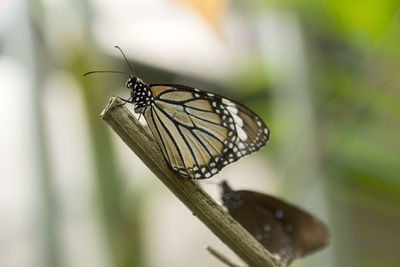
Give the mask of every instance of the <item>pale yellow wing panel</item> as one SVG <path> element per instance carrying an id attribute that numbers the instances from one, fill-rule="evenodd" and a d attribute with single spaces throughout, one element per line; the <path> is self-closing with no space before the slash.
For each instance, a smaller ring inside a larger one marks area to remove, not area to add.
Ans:
<path id="1" fill-rule="evenodd" d="M 207 147 L 201 144 L 198 139 L 194 136 L 192 132 L 186 128 L 180 127 L 182 133 L 185 137 L 190 147 L 191 147 L 197 163 L 197 165 L 201 166 L 203 165 L 207 165 L 208 163 L 211 159 L 211 157 L 209 153 L 211 153 L 206 150 Z"/>
<path id="2" fill-rule="evenodd" d="M 169 115 L 169 117 L 179 123 L 183 124 L 187 126 L 192 127 L 194 126 L 189 115 L 184 110 L 183 106 L 181 105 L 173 104 L 157 100 L 156 99 L 155 103 L 158 108 L 161 109 Z"/>
<path id="3" fill-rule="evenodd" d="M 193 167 L 196 163 L 194 159 L 191 154 L 191 149 L 186 143 L 182 136 L 177 127 L 158 107 L 154 107 L 154 111 L 157 115 L 161 121 L 161 125 L 166 134 L 169 134 L 171 141 L 172 145 L 166 149 L 170 150 L 170 154 L 172 154 L 176 157 L 180 157 L 183 164 L 179 167 L 187 170 Z"/>

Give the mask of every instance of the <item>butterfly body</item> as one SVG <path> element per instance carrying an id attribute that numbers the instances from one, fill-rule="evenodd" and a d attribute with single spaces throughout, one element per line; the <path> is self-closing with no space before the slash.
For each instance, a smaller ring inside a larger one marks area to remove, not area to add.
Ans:
<path id="1" fill-rule="evenodd" d="M 191 87 L 175 84 L 147 84 L 135 76 L 129 76 L 126 86 L 131 90 L 131 97 L 125 101 L 134 104 L 135 112 L 143 114 L 169 166 L 182 176 L 197 179 L 208 178 L 219 172 L 223 167 L 246 155 L 258 150 L 265 145 L 269 137 L 269 130 L 257 115 L 239 103 L 210 92 L 199 90 Z"/>
<path id="2" fill-rule="evenodd" d="M 146 108 L 150 106 L 154 103 L 154 98 L 150 89 L 150 86 L 143 82 L 141 79 L 134 76 L 130 76 L 127 81 L 126 85 L 131 91 L 131 98 L 130 96 L 131 101 L 126 101 L 129 102 L 134 103 L 134 108 L 135 112 L 140 113 Z"/>

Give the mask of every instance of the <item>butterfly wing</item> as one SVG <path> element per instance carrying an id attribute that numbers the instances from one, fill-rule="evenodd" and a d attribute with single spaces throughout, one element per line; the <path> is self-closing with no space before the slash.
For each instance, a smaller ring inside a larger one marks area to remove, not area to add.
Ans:
<path id="1" fill-rule="evenodd" d="M 182 175 L 197 179 L 208 178 L 217 173 L 225 166 L 248 154 L 258 150 L 265 145 L 269 137 L 269 131 L 260 118 L 253 112 L 237 102 L 209 92 L 203 91 L 180 85 L 170 84 L 155 84 L 149 86 L 155 101 L 153 105 L 145 110 L 143 114 L 162 151 L 164 156 L 171 168 L 177 171 Z"/>
<path id="2" fill-rule="evenodd" d="M 303 210 L 297 207 L 272 196 L 251 191 L 237 191 L 240 195 L 240 197 L 247 208 L 253 210 L 254 214 L 257 214 L 258 220 L 258 224 L 266 223 L 271 224 L 271 228 L 266 229 L 279 232 L 276 236 L 280 236 L 285 243 L 287 238 L 290 238 L 291 250 L 286 247 L 280 250 L 281 257 L 285 258 L 289 261 L 293 258 L 298 258 L 326 246 L 328 241 L 328 232 L 326 226 L 320 221 Z M 268 249 L 268 244 L 271 240 L 266 239 L 261 241 Z M 265 228 L 257 235 L 266 233 Z M 277 243 L 278 247 L 281 246 Z M 266 215 L 268 213 L 268 219 Z"/>
<path id="3" fill-rule="evenodd" d="M 294 248 L 292 243 L 290 237 L 285 230 L 284 226 L 276 219 L 273 213 L 257 204 L 252 197 L 242 193 L 241 191 L 237 191 L 240 197 L 241 204 L 233 208 L 227 207 L 230 214 L 235 219 L 251 234 L 269 251 L 274 254 L 279 255 L 282 262 L 288 263 L 295 257 Z"/>

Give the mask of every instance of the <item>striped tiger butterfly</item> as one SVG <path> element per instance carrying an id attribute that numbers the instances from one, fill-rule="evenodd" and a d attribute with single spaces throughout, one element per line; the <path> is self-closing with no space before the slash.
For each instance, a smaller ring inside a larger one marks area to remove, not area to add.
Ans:
<path id="1" fill-rule="evenodd" d="M 278 255 L 282 262 L 288 264 L 294 259 L 298 258 L 322 248 L 328 244 L 328 231 L 325 225 L 317 219 L 303 210 L 291 204 L 272 196 L 252 191 L 244 191 L 246 190 L 234 191 L 224 180 L 221 184 L 222 190 L 222 200 L 230 215 L 234 218 L 250 233 L 268 250 L 272 253 Z"/>
<path id="2" fill-rule="evenodd" d="M 133 104 L 135 112 L 142 114 L 146 120 L 149 127 L 157 142 L 168 165 L 182 176 L 197 179 L 209 178 L 220 171 L 225 166 L 236 161 L 242 157 L 258 150 L 265 145 L 269 138 L 270 132 L 264 123 L 256 114 L 246 107 L 232 100 L 214 93 L 200 90 L 187 86 L 167 83 L 157 84 L 146 84 L 139 77 L 118 71 L 92 71 L 83 75 L 102 72 L 120 73 L 129 76 L 126 85 L 130 92 L 130 96 L 127 100 L 121 98 L 124 102 Z M 132 68 L 122 50 L 116 46 L 124 57 L 132 73 Z"/>

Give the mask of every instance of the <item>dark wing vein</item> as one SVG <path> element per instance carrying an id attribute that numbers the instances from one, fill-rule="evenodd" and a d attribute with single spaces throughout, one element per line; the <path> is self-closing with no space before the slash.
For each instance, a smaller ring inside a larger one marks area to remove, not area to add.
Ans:
<path id="1" fill-rule="evenodd" d="M 196 163 L 196 165 L 200 165 L 199 164 L 192 148 L 189 144 L 187 139 L 185 135 L 184 135 L 179 127 L 179 125 L 176 125 L 174 122 L 174 124 L 186 145 L 188 147 L 191 154 L 193 158 Z"/>
<path id="2" fill-rule="evenodd" d="M 195 129 L 199 130 L 205 133 L 210 135 L 220 142 L 221 143 L 223 143 L 223 139 L 222 142 L 218 137 L 206 130 L 202 128 L 196 126 L 197 127 L 191 127 L 184 124 L 180 123 L 175 120 L 166 112 L 156 104 L 155 104 L 161 112 L 171 120 L 175 125 L 178 124 L 181 126 L 186 128 L 190 130 Z M 187 115 L 192 116 L 191 114 L 185 112 Z M 163 100 L 157 100 L 160 101 L 165 101 Z M 195 123 L 193 124 L 195 125 Z"/>
<path id="3" fill-rule="evenodd" d="M 162 126 L 169 137 L 171 141 L 175 147 L 179 155 L 181 162 L 182 165 L 185 166 L 184 159 L 180 150 L 179 147 L 174 139 L 171 134 L 168 128 L 161 119 L 160 117 L 154 109 L 151 110 L 154 111 L 154 112 L 157 118 L 161 125 Z M 173 152 L 172 150 L 171 152 Z"/>

